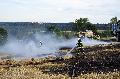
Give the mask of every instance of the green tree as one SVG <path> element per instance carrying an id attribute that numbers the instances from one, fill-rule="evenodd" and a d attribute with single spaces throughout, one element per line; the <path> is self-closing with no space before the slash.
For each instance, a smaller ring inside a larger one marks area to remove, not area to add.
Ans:
<path id="1" fill-rule="evenodd" d="M 62 32 L 61 31 L 57 26 L 53 25 L 50 26 L 49 25 L 47 29 L 48 33 L 54 33 L 57 37 L 61 37 L 62 36 Z"/>
<path id="2" fill-rule="evenodd" d="M 118 21 L 117 17 L 113 17 L 110 21 L 111 24 L 117 24 Z"/>
<path id="3" fill-rule="evenodd" d="M 48 32 L 53 32 L 55 28 L 55 26 L 51 25 L 53 26 L 48 26 L 47 29 Z"/>
<path id="4" fill-rule="evenodd" d="M 65 31 L 65 32 L 61 30 L 56 26 L 54 25 L 50 25 L 52 26 L 48 26 L 47 31 L 49 33 L 54 33 L 59 39 L 59 37 L 62 38 L 69 39 L 74 35 L 72 34 L 71 34 Z"/>
<path id="5" fill-rule="evenodd" d="M 92 23 L 88 23 L 86 27 L 87 30 L 91 30 L 95 33 L 97 33 L 97 27 L 93 24 Z"/>
<path id="6" fill-rule="evenodd" d="M 88 18 L 79 18 L 81 19 L 76 19 L 75 22 L 75 31 L 79 32 L 80 31 L 85 31 L 86 27 L 86 25 L 87 25 L 89 21 Z"/>
<path id="7" fill-rule="evenodd" d="M 97 30 L 96 26 L 91 23 L 90 23 L 88 18 L 78 18 L 80 19 L 76 19 L 75 22 L 75 26 L 74 30 L 78 32 L 81 31 L 92 30 L 93 32 L 97 32 Z"/>
<path id="8" fill-rule="evenodd" d="M 59 33 L 60 31 L 61 30 L 54 25 L 50 25 L 52 26 L 48 26 L 47 31 L 52 33 L 56 32 L 54 33 Z"/>
<path id="9" fill-rule="evenodd" d="M 8 34 L 6 30 L 2 28 L 0 28 L 0 45 L 6 44 L 5 43 L 7 40 Z"/>

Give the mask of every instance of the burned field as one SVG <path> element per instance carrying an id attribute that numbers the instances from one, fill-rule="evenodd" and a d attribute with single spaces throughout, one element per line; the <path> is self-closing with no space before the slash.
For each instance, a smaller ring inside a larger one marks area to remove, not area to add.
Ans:
<path id="1" fill-rule="evenodd" d="M 85 50 L 84 54 L 82 53 L 81 52 L 79 56 L 74 56 L 68 59 L 60 59 L 52 60 L 49 62 L 56 63 L 65 63 L 66 66 L 62 69 L 64 70 L 61 69 L 58 69 L 58 73 L 65 71 L 64 73 L 68 73 L 68 75 L 73 76 L 77 76 L 81 74 L 82 73 L 88 73 L 95 72 L 99 73 L 103 72 L 106 73 L 110 72 L 119 71 L 120 69 L 120 44 L 111 44 L 107 45 L 98 45 L 90 47 L 85 47 L 84 50 Z M 74 53 L 74 52 L 75 51 L 71 52 Z M 52 69 L 51 71 L 53 71 Z"/>
<path id="2" fill-rule="evenodd" d="M 80 55 L 78 56 L 74 56 L 70 57 L 66 56 L 62 58 L 63 57 L 55 57 L 39 58 L 35 58 L 20 60 L 1 60 L 0 63 L 0 77 L 1 79 L 8 78 L 8 79 L 13 78 L 18 78 L 16 79 L 22 78 L 26 78 L 26 79 L 30 78 L 47 79 L 45 78 L 52 79 L 68 79 L 72 77 L 74 77 L 77 79 L 82 79 L 80 78 L 87 79 L 114 79 L 112 78 L 119 79 L 120 77 L 120 45 L 119 43 L 115 43 L 113 44 L 104 45 L 100 45 L 90 46 L 84 47 L 84 53 L 80 53 Z M 74 53 L 74 50 L 71 52 Z"/>

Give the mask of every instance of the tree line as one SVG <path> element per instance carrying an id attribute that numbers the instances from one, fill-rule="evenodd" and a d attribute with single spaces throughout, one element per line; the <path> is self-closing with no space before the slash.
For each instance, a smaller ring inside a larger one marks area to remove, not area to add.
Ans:
<path id="1" fill-rule="evenodd" d="M 76 19 L 74 23 L 73 21 L 74 25 L 73 30 L 74 32 L 78 32 L 82 31 L 91 30 L 95 33 L 97 34 L 97 30 L 98 30 L 96 26 L 90 22 L 88 18 L 78 18 L 80 19 Z M 47 27 L 47 31 L 50 33 L 54 33 L 59 36 L 63 36 L 63 35 L 67 38 L 71 37 L 71 34 L 70 34 L 66 32 L 62 32 L 62 30 L 60 30 L 57 26 L 53 25 Z M 3 29 L 5 28 L 0 28 L 0 45 L 2 45 L 7 41 L 7 37 L 8 35 L 7 30 Z M 110 24 L 116 24 L 120 25 L 120 19 L 119 21 L 117 17 L 113 17 L 112 19 L 111 17 Z"/>

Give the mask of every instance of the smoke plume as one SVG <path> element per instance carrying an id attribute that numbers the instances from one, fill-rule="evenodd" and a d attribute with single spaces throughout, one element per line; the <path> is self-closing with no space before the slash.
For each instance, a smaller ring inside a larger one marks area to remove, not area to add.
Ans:
<path id="1" fill-rule="evenodd" d="M 77 38 L 73 38 L 68 40 L 66 39 L 61 39 L 57 38 L 53 35 L 47 34 L 35 34 L 33 35 L 20 40 L 17 39 L 12 37 L 8 38 L 8 41 L 4 46 L 0 47 L 0 52 L 2 52 L 10 54 L 14 56 L 27 57 L 34 57 L 48 55 L 53 55 L 57 54 L 56 52 L 60 49 L 58 48 L 65 47 L 70 47 L 72 48 L 76 46 L 77 42 Z M 85 39 L 82 39 L 83 45 L 86 46 L 90 46 L 100 44 L 108 44 L 105 42 L 99 41 L 87 38 L 83 38 Z"/>
<path id="2" fill-rule="evenodd" d="M 12 38 L 14 37 L 8 39 L 8 41 L 5 45 L 0 48 L 1 53 L 2 52 L 11 54 L 16 56 L 29 57 L 35 57 L 39 55 L 39 56 L 42 55 L 56 54 L 56 52 L 60 49 L 58 48 L 68 46 L 72 48 L 72 47 L 76 45 L 77 41 L 75 38 L 67 40 L 65 39 L 61 39 L 57 38 L 53 35 L 43 34 L 35 34 L 32 36 L 28 37 L 21 40 L 19 40 L 15 38 Z M 42 46 L 41 44 L 42 42 Z"/>

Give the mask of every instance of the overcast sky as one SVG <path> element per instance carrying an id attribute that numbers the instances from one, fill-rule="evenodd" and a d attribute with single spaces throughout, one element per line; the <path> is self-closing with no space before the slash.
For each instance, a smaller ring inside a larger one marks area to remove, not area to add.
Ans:
<path id="1" fill-rule="evenodd" d="M 117 16 L 120 20 L 120 0 L 0 0 L 0 21 L 20 21 L 27 21 L 31 22 L 35 21 L 40 22 L 72 22 L 76 19 L 80 18 L 81 17 L 89 18 L 90 22 L 95 23 L 105 23 L 109 22 L 110 18 Z"/>

